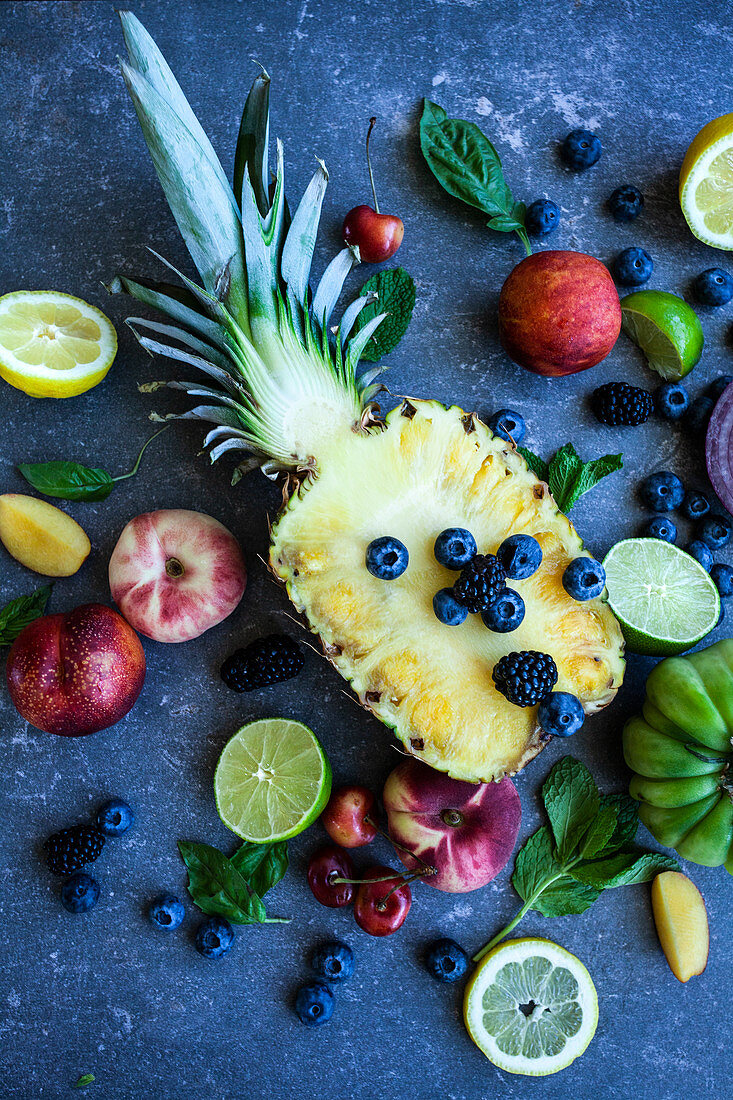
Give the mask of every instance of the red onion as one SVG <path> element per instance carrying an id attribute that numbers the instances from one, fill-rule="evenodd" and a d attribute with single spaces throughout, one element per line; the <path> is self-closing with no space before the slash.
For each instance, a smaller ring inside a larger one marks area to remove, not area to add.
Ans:
<path id="1" fill-rule="evenodd" d="M 709 478 L 720 501 L 729 512 L 733 513 L 733 383 L 726 387 L 715 406 L 709 422 L 706 438 L 706 462 Z"/>

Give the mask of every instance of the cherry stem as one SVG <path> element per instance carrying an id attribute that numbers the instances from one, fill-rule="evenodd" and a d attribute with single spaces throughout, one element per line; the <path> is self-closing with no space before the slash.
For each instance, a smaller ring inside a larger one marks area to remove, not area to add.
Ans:
<path id="1" fill-rule="evenodd" d="M 345 878 L 334 874 L 328 876 L 328 884 L 339 884 L 343 883 L 350 884 L 365 884 L 373 882 L 393 881 L 397 877 L 403 876 L 405 873 L 396 871 L 391 874 L 373 878 L 365 879 L 357 879 Z"/>
<path id="2" fill-rule="evenodd" d="M 376 213 L 380 213 L 376 192 L 374 178 L 371 164 L 369 148 L 371 133 L 377 121 L 377 117 L 371 117 L 366 140 L 366 152 L 368 169 L 371 187 L 373 196 L 374 206 Z"/>
<path id="3" fill-rule="evenodd" d="M 368 814 L 364 816 L 364 821 L 376 829 L 376 831 L 389 840 L 394 847 L 408 854 L 420 864 L 424 869 L 422 873 L 425 876 L 434 875 L 438 873 L 437 868 L 432 865 L 427 864 L 421 857 L 415 854 L 405 846 L 393 839 L 388 832 L 384 831 L 372 817 Z"/>
<path id="4" fill-rule="evenodd" d="M 384 912 L 388 899 L 396 892 L 404 886 L 408 886 L 412 883 L 418 880 L 423 876 L 417 873 L 403 878 L 402 882 L 396 884 L 385 896 L 375 903 L 375 908 L 380 912 Z"/>

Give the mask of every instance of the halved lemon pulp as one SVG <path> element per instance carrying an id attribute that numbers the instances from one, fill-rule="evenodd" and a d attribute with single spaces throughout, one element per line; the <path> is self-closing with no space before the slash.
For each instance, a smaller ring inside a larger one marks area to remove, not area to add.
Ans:
<path id="1" fill-rule="evenodd" d="M 680 174 L 680 201 L 683 212 L 694 234 L 710 246 L 733 250 L 733 114 L 728 114 L 707 124 L 694 139 L 685 157 Z"/>

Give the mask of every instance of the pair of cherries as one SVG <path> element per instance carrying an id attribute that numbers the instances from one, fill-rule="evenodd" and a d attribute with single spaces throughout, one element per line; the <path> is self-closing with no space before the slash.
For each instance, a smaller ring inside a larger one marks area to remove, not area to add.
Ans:
<path id="1" fill-rule="evenodd" d="M 372 815 L 376 797 L 367 788 L 353 785 L 340 788 L 333 793 L 321 817 L 322 823 L 333 843 L 318 850 L 310 860 L 307 875 L 310 889 L 321 904 L 330 908 L 342 908 L 354 901 L 354 916 L 357 923 L 368 934 L 381 937 L 393 934 L 403 925 L 411 906 L 412 894 L 404 875 L 385 865 L 375 865 L 368 868 L 360 878 L 356 878 L 354 865 L 347 849 L 365 846 L 375 838 L 378 829 Z"/>

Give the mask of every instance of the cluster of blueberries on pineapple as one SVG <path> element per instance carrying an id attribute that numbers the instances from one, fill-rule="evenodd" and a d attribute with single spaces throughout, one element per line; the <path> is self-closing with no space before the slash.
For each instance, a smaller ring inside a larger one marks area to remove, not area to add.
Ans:
<path id="1" fill-rule="evenodd" d="M 539 542 L 528 534 L 513 534 L 503 541 L 495 554 L 479 554 L 474 535 L 464 528 L 448 528 L 439 533 L 434 544 L 434 556 L 439 564 L 459 574 L 453 586 L 441 588 L 433 597 L 433 610 L 439 621 L 448 626 L 459 626 L 472 614 L 479 614 L 486 627 L 496 633 L 511 633 L 521 625 L 525 616 L 525 604 L 520 594 L 506 580 L 526 580 L 541 567 L 542 552 Z M 538 705 L 538 721 L 546 734 L 567 737 L 578 731 L 584 722 L 583 704 L 571 693 L 553 690 L 558 678 L 557 666 L 549 654 L 526 650 L 508 653 L 493 668 L 493 679 L 497 689 L 513 704 L 524 707 Z M 387 535 L 371 541 L 366 550 L 366 569 L 379 580 L 391 581 L 399 577 L 409 568 L 408 548 L 396 537 Z M 587 556 L 581 556 L 570 561 L 563 574 L 562 585 L 570 597 L 581 603 L 600 596 L 605 586 L 605 571 L 599 562 Z M 520 416 L 510 410 L 501 410 L 488 422 L 495 433 L 509 439 L 512 428 L 514 442 L 522 440 L 525 426 Z"/>
<path id="2" fill-rule="evenodd" d="M 114 797 L 101 806 L 92 824 L 80 824 L 58 831 L 46 840 L 44 847 L 48 868 L 55 875 L 66 876 L 61 889 L 61 904 L 71 914 L 83 914 L 94 908 L 100 897 L 100 883 L 82 869 L 99 858 L 108 839 L 115 839 L 125 835 L 134 823 L 135 815 L 129 803 Z M 226 954 L 234 941 L 234 931 L 229 922 L 218 917 L 210 917 L 196 930 L 195 945 L 198 951 L 207 958 L 216 959 Z M 173 931 L 181 925 L 185 915 L 184 904 L 172 894 L 166 894 L 153 901 L 147 913 L 153 925 L 162 931 Z"/>

